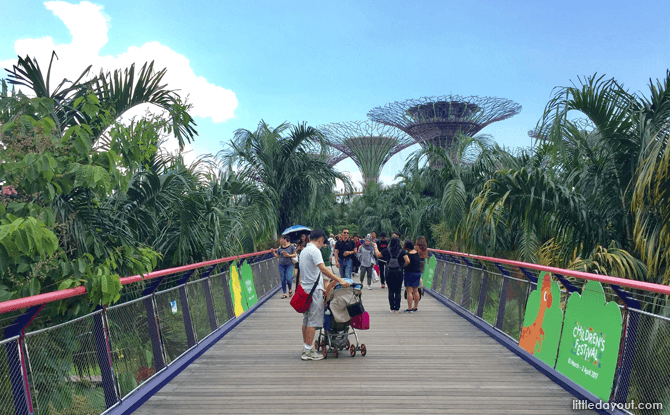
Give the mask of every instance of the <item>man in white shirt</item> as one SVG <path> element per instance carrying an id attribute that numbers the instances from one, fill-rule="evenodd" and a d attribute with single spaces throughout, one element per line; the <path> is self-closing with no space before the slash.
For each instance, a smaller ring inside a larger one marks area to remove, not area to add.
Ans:
<path id="1" fill-rule="evenodd" d="M 300 283 L 305 292 L 309 293 L 316 283 L 317 285 L 312 297 L 312 302 L 308 311 L 303 314 L 303 318 L 302 331 L 304 344 L 301 359 L 304 360 L 319 360 L 323 359 L 323 355 L 319 353 L 314 349 L 313 344 L 316 327 L 322 327 L 324 316 L 324 285 L 322 275 L 324 275 L 330 279 L 338 281 L 344 287 L 349 287 L 348 283 L 325 267 L 320 249 L 322 248 L 326 239 L 326 234 L 321 230 L 315 229 L 309 235 L 310 241 L 300 254 L 300 263 L 301 279 Z"/>

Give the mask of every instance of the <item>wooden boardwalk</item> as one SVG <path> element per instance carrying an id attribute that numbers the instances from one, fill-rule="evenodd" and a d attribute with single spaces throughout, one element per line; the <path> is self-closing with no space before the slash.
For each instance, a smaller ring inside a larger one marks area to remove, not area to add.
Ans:
<path id="1" fill-rule="evenodd" d="M 302 342 L 300 328 L 302 319 L 278 293 L 187 368 L 141 407 L 136 414 L 378 414 L 546 414 L 589 413 L 572 410 L 573 396 L 484 333 L 428 295 L 420 303 L 420 311 L 413 314 L 389 314 L 386 292 L 377 285 L 372 291 L 364 290 L 363 302 L 371 317 L 371 330 L 358 332 L 368 351 L 367 356 L 350 357 L 349 353 L 319 361 L 301 361 Z"/>

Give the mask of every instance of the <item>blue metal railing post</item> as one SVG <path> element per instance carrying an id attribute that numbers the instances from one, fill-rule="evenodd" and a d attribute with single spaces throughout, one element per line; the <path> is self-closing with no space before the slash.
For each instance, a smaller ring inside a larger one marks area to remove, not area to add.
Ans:
<path id="1" fill-rule="evenodd" d="M 495 327 L 501 330 L 503 329 L 503 325 L 505 313 L 506 302 L 507 298 L 507 294 L 509 287 L 509 278 L 512 275 L 504 267 L 497 263 L 495 264 L 501 272 L 503 276 L 502 288 L 500 294 L 499 305 Z"/>
<path id="2" fill-rule="evenodd" d="M 182 315 L 184 323 L 187 340 L 187 345 L 189 348 L 195 345 L 196 343 L 194 330 L 190 312 L 186 289 L 186 284 L 194 272 L 196 270 L 191 270 L 182 276 L 178 281 L 180 302 L 182 310 Z"/>
<path id="3" fill-rule="evenodd" d="M 228 271 L 223 274 L 222 277 L 223 288 L 226 305 L 226 309 L 228 320 L 235 317 L 232 297 L 230 291 L 229 280 L 230 276 L 229 267 Z"/>
<path id="4" fill-rule="evenodd" d="M 483 262 L 481 265 L 482 272 L 482 276 L 483 274 L 479 295 L 479 301 L 477 310 L 476 315 L 482 319 L 486 300 L 486 292 L 488 281 L 489 274 Z"/>
<path id="5" fill-rule="evenodd" d="M 459 268 L 460 262 L 457 257 L 451 256 L 452 261 L 453 265 L 453 277 L 451 287 L 451 292 L 449 297 L 452 301 L 456 302 L 456 297 L 457 287 L 459 282 L 460 276 Z"/>
<path id="6" fill-rule="evenodd" d="M 469 309 L 471 300 L 470 295 L 471 284 L 472 278 L 472 274 L 473 264 L 465 257 L 461 257 L 462 261 L 467 265 L 467 271 L 466 276 L 463 284 L 462 301 L 462 306 L 467 309 Z"/>
<path id="7" fill-rule="evenodd" d="M 209 276 L 213 272 L 217 265 L 211 267 L 204 273 L 202 282 L 201 283 L 204 291 L 208 315 L 209 322 L 211 331 L 216 330 L 218 326 L 212 297 L 210 285 L 210 281 Z"/>
<path id="8" fill-rule="evenodd" d="M 23 350 L 23 344 L 24 330 L 32 321 L 42 309 L 45 305 L 38 305 L 29 308 L 26 312 L 17 317 L 15 321 L 5 329 L 4 334 L 5 338 L 20 337 L 15 341 L 9 342 L 5 344 L 7 358 L 9 369 L 9 374 L 14 405 L 15 413 L 21 415 L 29 415 L 33 413 L 32 401 L 31 399 L 26 366 L 26 356 Z"/>
<path id="9" fill-rule="evenodd" d="M 143 300 L 145 307 L 149 334 L 152 346 L 153 360 L 155 371 L 157 372 L 161 370 L 165 367 L 162 345 L 156 311 L 155 313 L 154 298 L 154 293 L 158 287 L 164 280 L 166 275 L 155 280 L 148 285 L 143 292 L 143 296 L 149 296 Z"/>
<path id="10" fill-rule="evenodd" d="M 105 308 L 101 308 L 101 312 L 94 315 L 94 335 L 97 355 L 98 365 L 101 371 L 102 383 L 106 407 L 109 408 L 118 402 L 118 396 L 116 388 L 116 384 L 114 378 L 113 363 L 111 358 L 111 354 L 109 346 L 109 337 L 104 322 L 104 318 Z"/>
<path id="11" fill-rule="evenodd" d="M 627 292 L 617 285 L 610 285 L 617 294 L 624 302 L 626 306 L 628 320 L 625 333 L 623 349 L 621 356 L 621 360 L 615 386 L 615 390 L 613 398 L 613 402 L 617 402 L 624 403 L 628 401 L 628 394 L 630 383 L 630 377 L 633 365 L 638 328 L 639 318 L 639 313 L 635 312 L 630 313 L 629 309 L 640 309 L 640 303 Z"/>

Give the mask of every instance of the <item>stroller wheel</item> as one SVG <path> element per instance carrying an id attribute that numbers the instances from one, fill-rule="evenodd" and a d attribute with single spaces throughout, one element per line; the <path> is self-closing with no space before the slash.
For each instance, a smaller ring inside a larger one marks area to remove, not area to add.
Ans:
<path id="1" fill-rule="evenodd" d="M 351 357 L 354 357 L 356 353 L 356 348 L 353 344 L 349 346 L 351 347 L 349 348 Z"/>
<path id="2" fill-rule="evenodd" d="M 361 344 L 360 347 L 361 355 L 364 356 L 366 355 L 366 346 L 363 344 Z"/>
<path id="3" fill-rule="evenodd" d="M 320 344 L 318 340 L 316 340 L 314 344 L 314 346 L 317 352 L 318 351 L 320 350 Z"/>
<path id="4" fill-rule="evenodd" d="M 345 347 L 347 349 L 349 349 L 350 345 L 350 341 L 348 339 Z"/>
<path id="5" fill-rule="evenodd" d="M 337 358 L 338 358 L 338 350 L 339 349 L 335 348 L 333 350 L 334 357 Z"/>

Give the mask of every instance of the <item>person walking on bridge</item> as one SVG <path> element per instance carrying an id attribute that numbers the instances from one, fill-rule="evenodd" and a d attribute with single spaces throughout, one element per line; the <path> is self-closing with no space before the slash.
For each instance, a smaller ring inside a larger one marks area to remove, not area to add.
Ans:
<path id="1" fill-rule="evenodd" d="M 375 246 L 375 253 L 378 258 L 383 259 L 386 263 L 386 282 L 388 286 L 388 297 L 391 313 L 398 313 L 400 309 L 401 297 L 401 292 L 403 280 L 403 272 L 402 268 L 404 264 L 409 264 L 409 260 L 405 251 L 401 248 L 399 238 L 394 236 L 390 241 L 388 247 L 379 252 L 378 246 Z"/>
<path id="2" fill-rule="evenodd" d="M 363 244 L 359 247 L 358 252 L 358 258 L 360 262 L 360 277 L 361 285 L 364 281 L 365 276 L 367 273 L 367 287 L 370 291 L 372 282 L 372 275 L 374 263 L 375 253 L 375 248 L 370 237 L 368 235 L 365 239 Z"/>
<path id="3" fill-rule="evenodd" d="M 352 267 L 352 259 L 356 252 L 356 247 L 354 242 L 349 239 L 349 229 L 343 228 L 341 235 L 341 240 L 336 243 L 335 250 L 335 264 L 339 269 L 341 278 L 346 279 L 351 279 Z"/>
<path id="4" fill-rule="evenodd" d="M 324 284 L 322 275 L 339 282 L 345 289 L 350 284 L 334 274 L 325 266 L 322 255 L 321 249 L 326 239 L 326 234 L 321 230 L 315 229 L 310 233 L 309 238 L 310 241 L 303 250 L 300 256 L 301 272 L 301 279 L 300 283 L 305 292 L 309 293 L 316 283 L 316 288 L 312 296 L 312 301 L 308 311 L 303 314 L 302 332 L 304 344 L 301 359 L 304 360 L 319 360 L 323 359 L 323 354 L 317 353 L 313 346 L 314 338 L 316 327 L 322 327 L 324 319 Z"/>
<path id="5" fill-rule="evenodd" d="M 292 286 L 294 269 L 292 259 L 297 256 L 296 247 L 290 243 L 288 236 L 281 236 L 280 241 L 280 247 L 277 249 L 272 249 L 273 256 L 280 259 L 279 260 L 278 268 L 281 280 L 283 294 L 281 298 L 286 298 L 292 296 Z M 287 287 L 288 289 L 288 296 L 287 293 Z"/>

